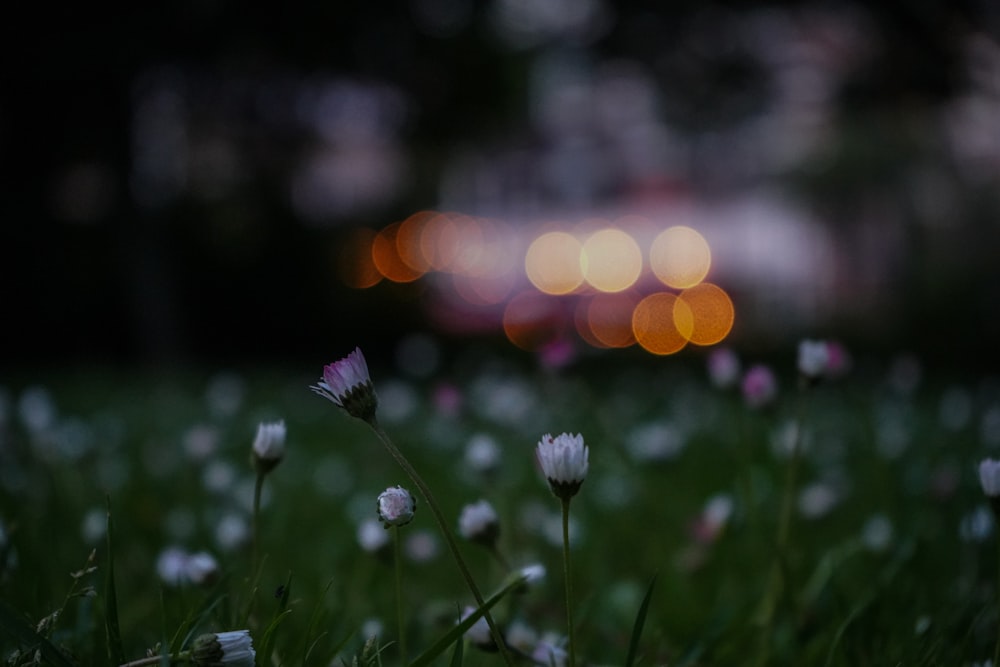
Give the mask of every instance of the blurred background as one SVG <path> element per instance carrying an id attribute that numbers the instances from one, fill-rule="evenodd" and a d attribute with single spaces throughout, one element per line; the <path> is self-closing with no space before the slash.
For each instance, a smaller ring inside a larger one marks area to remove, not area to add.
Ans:
<path id="1" fill-rule="evenodd" d="M 415 333 L 446 341 L 477 341 L 532 353 L 561 345 L 598 354 L 608 348 L 655 356 L 723 343 L 765 354 L 805 336 L 837 337 L 856 349 L 909 352 L 951 366 L 996 370 L 1000 362 L 1000 6 L 987 0 L 860 3 L 611 2 L 607 0 L 454 0 L 254 6 L 218 1 L 134 4 L 113 10 L 87 6 L 21 8 L 0 27 L 5 47 L 0 84 L 0 244 L 4 314 L 0 365 L 11 369 L 89 364 L 147 365 L 329 362 L 355 347 L 392 349 Z"/>

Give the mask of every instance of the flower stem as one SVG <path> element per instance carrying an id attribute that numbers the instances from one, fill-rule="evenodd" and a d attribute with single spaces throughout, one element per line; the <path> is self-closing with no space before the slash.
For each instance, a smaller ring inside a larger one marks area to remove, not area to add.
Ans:
<path id="1" fill-rule="evenodd" d="M 397 620 L 400 652 L 401 660 L 400 664 L 404 666 L 407 662 L 406 629 L 404 618 L 402 583 L 402 556 L 401 539 L 398 526 L 392 526 L 393 539 L 394 543 L 394 558 L 397 612 Z"/>
<path id="2" fill-rule="evenodd" d="M 569 667 L 576 667 L 576 647 L 572 608 L 572 585 L 570 559 L 569 518 L 570 497 L 561 499 L 562 515 L 563 556 L 567 622 L 569 642 Z"/>
<path id="3" fill-rule="evenodd" d="M 253 501 L 252 530 L 252 564 L 251 577 L 256 577 L 259 562 L 259 541 L 260 505 L 265 473 L 258 471 L 256 476 Z"/>
<path id="4" fill-rule="evenodd" d="M 485 601 L 461 555 L 451 530 L 430 489 L 419 474 L 373 417 L 368 423 L 396 462 L 410 478 L 424 497 L 431 512 L 441 531 L 459 569 L 479 607 L 483 609 L 483 615 L 487 622 L 494 640 L 506 664 L 513 667 L 513 660 L 489 610 L 485 608 Z"/>
<path id="5" fill-rule="evenodd" d="M 806 396 L 802 394 L 799 401 L 795 432 L 790 451 L 776 537 L 775 554 L 771 569 L 763 619 L 764 630 L 760 636 L 762 648 L 758 656 L 758 665 L 764 665 L 769 662 L 770 652 L 779 597 L 787 591 L 789 577 L 788 566 L 788 554 L 791 530 L 792 509 L 794 504 L 801 453 L 803 432 L 806 412 Z"/>
<path id="6" fill-rule="evenodd" d="M 156 665 L 161 663 L 163 659 L 163 655 L 154 655 L 124 663 L 119 667 L 143 667 L 151 665 Z M 190 651 L 184 651 L 174 655 L 167 656 L 171 664 L 186 659 L 190 656 Z"/>
<path id="7" fill-rule="evenodd" d="M 997 640 L 994 651 L 993 665 L 996 666 L 1000 665 L 1000 618 L 998 618 Z M 998 616 L 1000 616 L 1000 538 L 997 542 L 998 548 L 998 571 L 997 575 L 998 579 L 998 596 L 997 600 L 998 612 Z"/>

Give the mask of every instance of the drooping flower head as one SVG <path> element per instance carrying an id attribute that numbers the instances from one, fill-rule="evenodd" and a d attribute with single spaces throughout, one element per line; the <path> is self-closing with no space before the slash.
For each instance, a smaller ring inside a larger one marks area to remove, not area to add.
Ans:
<path id="1" fill-rule="evenodd" d="M 587 474 L 589 466 L 589 449 L 585 444 L 581 434 L 572 435 L 568 433 L 563 433 L 554 438 L 549 434 L 544 434 L 538 444 L 536 450 L 537 459 L 553 493 L 561 499 L 567 500 L 577 493 Z"/>
<path id="2" fill-rule="evenodd" d="M 204 634 L 196 638 L 192 646 L 191 659 L 196 666 L 203 667 L 229 666 L 238 667 L 253 667 L 255 663 L 255 652 L 249 630 L 241 630 Z"/>
<path id="3" fill-rule="evenodd" d="M 377 505 L 378 516 L 385 528 L 404 526 L 413 519 L 416 507 L 416 500 L 410 492 L 402 487 L 397 486 L 388 488 L 378 496 Z"/>
<path id="4" fill-rule="evenodd" d="M 374 420 L 378 401 L 365 359 L 359 347 L 347 356 L 324 367 L 323 376 L 317 384 L 310 387 L 315 393 L 329 400 L 346 411 L 350 415 L 370 423 Z"/>
<path id="5" fill-rule="evenodd" d="M 285 453 L 286 428 L 283 420 L 278 422 L 268 423 L 260 422 L 252 448 L 252 458 L 258 473 L 263 474 L 269 472 L 281 462 Z"/>
<path id="6" fill-rule="evenodd" d="M 458 531 L 461 536 L 470 541 L 490 548 L 494 547 L 499 536 L 500 530 L 499 518 L 496 511 L 488 501 L 484 499 L 472 504 L 465 505 L 462 509 L 458 521 Z"/>

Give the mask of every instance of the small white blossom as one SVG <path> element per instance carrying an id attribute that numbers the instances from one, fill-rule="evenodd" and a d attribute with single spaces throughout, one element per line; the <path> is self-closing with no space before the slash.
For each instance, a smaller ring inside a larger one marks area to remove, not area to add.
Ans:
<path id="1" fill-rule="evenodd" d="M 741 363 L 735 352 L 728 348 L 715 348 L 708 357 L 708 372 L 711 383 L 719 389 L 727 389 L 734 386 L 739 382 L 741 370 Z"/>
<path id="2" fill-rule="evenodd" d="M 465 633 L 465 637 L 474 645 L 480 648 L 486 649 L 495 648 L 490 628 L 484 616 L 480 616 Z M 461 619 L 463 621 L 476 611 L 474 607 L 468 606 L 463 611 Z"/>
<path id="3" fill-rule="evenodd" d="M 743 377 L 741 388 L 745 401 L 751 408 L 758 409 L 766 406 L 774 400 L 778 392 L 777 380 L 770 368 L 762 364 L 758 364 L 749 368 Z"/>
<path id="4" fill-rule="evenodd" d="M 546 574 L 546 568 L 541 564 L 536 563 L 520 568 L 519 573 L 524 579 L 526 584 L 534 584 L 539 582 L 545 578 Z"/>
<path id="5" fill-rule="evenodd" d="M 486 500 L 481 500 L 475 503 L 465 505 L 462 509 L 458 521 L 458 530 L 460 535 L 467 540 L 490 546 L 495 543 L 499 535 L 499 518 L 493 506 Z"/>
<path id="6" fill-rule="evenodd" d="M 414 497 L 407 489 L 397 486 L 388 488 L 379 495 L 377 501 L 377 510 L 379 518 L 386 528 L 393 526 L 404 526 L 413 519 L 416 507 L 416 502 Z"/>
<path id="7" fill-rule="evenodd" d="M 799 343 L 797 363 L 799 372 L 808 379 L 818 379 L 826 373 L 829 361 L 829 349 L 826 341 L 804 340 Z"/>
<path id="8" fill-rule="evenodd" d="M 196 585 L 207 585 L 213 583 L 219 574 L 219 565 L 215 558 L 207 552 L 202 551 L 188 556 L 184 569 L 185 576 L 187 580 Z"/>
<path id="9" fill-rule="evenodd" d="M 386 547 L 389 543 L 390 537 L 386 532 L 378 521 L 374 519 L 366 519 L 359 524 L 357 531 L 357 539 L 362 549 L 367 552 L 371 553 L 379 551 Z"/>
<path id="10" fill-rule="evenodd" d="M 986 496 L 990 498 L 995 498 L 1000 497 L 1000 460 L 992 459 L 983 459 L 979 465 L 979 476 L 982 489 Z"/>
<path id="11" fill-rule="evenodd" d="M 285 422 L 282 420 L 270 423 L 262 422 L 258 425 L 257 433 L 252 448 L 254 461 L 259 471 L 265 473 L 271 470 L 283 459 L 285 452 L 286 430 Z"/>
<path id="12" fill-rule="evenodd" d="M 500 462 L 500 447 L 492 436 L 480 433 L 473 436 L 467 443 L 464 454 L 464 460 L 467 467 L 471 470 L 479 473 L 490 474 L 498 469 Z"/>
<path id="13" fill-rule="evenodd" d="M 543 472 L 554 494 L 563 499 L 568 499 L 577 493 L 587 474 L 589 467 L 589 449 L 585 444 L 581 434 L 572 435 L 568 433 L 563 433 L 554 438 L 549 434 L 544 434 L 538 444 L 536 450 L 537 458 Z"/>
<path id="14" fill-rule="evenodd" d="M 201 635 L 193 643 L 191 655 L 191 659 L 196 666 L 203 667 L 215 666 L 254 667 L 256 654 L 252 644 L 252 639 L 248 630 L 240 630 Z"/>

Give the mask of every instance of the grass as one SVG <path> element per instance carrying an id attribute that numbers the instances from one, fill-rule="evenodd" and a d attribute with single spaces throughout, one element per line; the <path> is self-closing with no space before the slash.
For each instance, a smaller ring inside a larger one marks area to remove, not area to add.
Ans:
<path id="1" fill-rule="evenodd" d="M 810 390 L 797 485 L 814 514 L 794 504 L 787 549 L 778 557 L 775 546 L 787 461 L 777 447 L 798 412 L 793 350 L 774 364 L 783 390 L 770 408 L 750 411 L 736 391 L 712 388 L 697 358 L 589 360 L 554 374 L 498 358 L 441 371 L 432 379 L 403 378 L 371 358 L 381 424 L 426 480 L 453 524 L 464 504 L 487 498 L 502 517 L 500 548 L 515 567 L 541 562 L 547 578 L 498 601 L 491 611 L 516 648 L 529 652 L 542 635 L 566 641 L 560 505 L 534 467 L 534 447 L 543 433 L 581 432 L 591 450 L 590 474 L 571 506 L 574 614 L 579 661 L 591 665 L 746 665 L 765 651 L 767 665 L 973 665 L 992 657 L 997 632 L 996 539 L 974 466 L 992 451 L 1000 392 L 987 378 L 928 378 L 912 392 L 894 388 L 880 359 L 858 367 L 852 375 Z M 306 369 L 152 376 L 102 373 L 7 379 L 0 443 L 0 627 L 0 656 L 18 665 L 53 649 L 70 664 L 104 664 L 187 647 L 201 633 L 250 628 L 261 665 L 359 664 L 372 631 L 379 639 L 366 650 L 373 664 L 398 664 L 396 591 L 391 547 L 371 554 L 359 545 L 358 523 L 375 517 L 375 499 L 388 485 L 412 486 L 369 428 L 308 391 L 327 358 Z M 471 598 L 425 505 L 419 504 L 415 520 L 399 530 L 406 556 L 401 575 L 409 654 L 415 658 L 438 644 L 442 652 L 425 664 L 502 665 L 499 655 L 456 646 L 447 635 Z M 249 537 L 235 546 L 219 540 L 220 521 L 249 526 L 254 480 L 249 451 L 259 421 L 284 419 L 288 428 L 287 457 L 265 480 L 262 503 L 259 571 L 253 571 Z M 214 555 L 220 575 L 208 586 L 166 584 L 157 574 L 157 558 L 170 545 Z M 461 542 L 460 549 L 485 596 L 504 587 L 508 575 L 484 547 Z M 465 446 L 476 435 L 487 435 L 500 446 L 500 465 L 490 473 L 472 471 L 463 461 Z M 732 500 L 732 513 L 715 523 L 697 520 L 713 496 Z M 444 384 L 458 389 L 462 407 L 452 413 L 434 402 Z M 761 622 L 761 605 L 770 595 L 775 606 L 771 624 Z M 783 573 L 777 594 L 768 586 L 775 561 Z M 111 540 L 105 531 L 109 505 L 113 522 Z M 680 446 L 655 450 L 672 436 Z"/>

